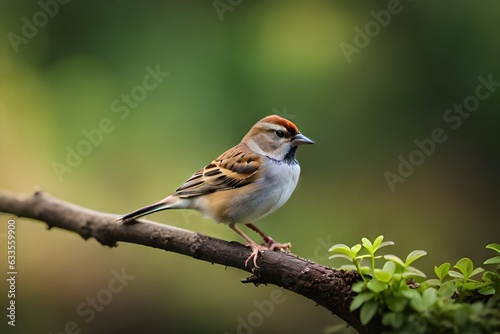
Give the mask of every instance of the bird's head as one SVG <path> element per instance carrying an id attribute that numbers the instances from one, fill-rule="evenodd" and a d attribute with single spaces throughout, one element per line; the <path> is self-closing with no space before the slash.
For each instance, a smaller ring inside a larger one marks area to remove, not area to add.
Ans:
<path id="1" fill-rule="evenodd" d="M 314 142 L 302 134 L 300 132 L 295 124 L 286 119 L 276 115 L 271 115 L 262 119 L 254 125 L 242 141 L 248 145 L 256 153 L 264 155 L 274 160 L 290 162 L 295 162 L 295 151 L 299 145 L 310 144 L 314 144 Z"/>

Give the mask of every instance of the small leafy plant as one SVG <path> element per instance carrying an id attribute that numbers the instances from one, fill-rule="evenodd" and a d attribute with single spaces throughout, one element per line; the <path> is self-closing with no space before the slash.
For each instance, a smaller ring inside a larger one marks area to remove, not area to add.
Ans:
<path id="1" fill-rule="evenodd" d="M 464 331 L 473 330 L 478 333 L 486 333 L 500 330 L 500 270 L 486 271 L 480 267 L 475 268 L 470 258 L 461 258 L 452 268 L 450 263 L 444 263 L 433 268 L 437 278 L 424 281 L 426 275 L 411 264 L 428 253 L 422 250 L 414 250 L 403 260 L 394 254 L 378 255 L 378 251 L 383 247 L 394 245 L 393 241 L 383 241 L 384 237 L 381 235 L 372 242 L 366 238 L 362 238 L 362 243 L 350 247 L 344 244 L 336 244 L 330 248 L 331 258 L 344 258 L 351 262 L 340 269 L 355 270 L 360 274 L 362 280 L 352 285 L 352 290 L 357 293 L 350 306 L 351 311 L 360 310 L 360 319 L 363 324 L 368 324 L 378 313 L 384 326 L 397 332 L 404 330 L 426 333 L 443 332 L 458 333 Z M 500 264 L 500 256 L 495 256 L 485 261 L 484 264 Z M 485 247 L 500 254 L 500 244 L 490 244 Z M 482 280 L 477 280 L 472 278 L 483 272 Z M 426 328 L 421 328 L 423 320 Z M 382 264 L 377 268 L 377 262 Z M 362 263 L 367 261 L 369 265 Z"/>

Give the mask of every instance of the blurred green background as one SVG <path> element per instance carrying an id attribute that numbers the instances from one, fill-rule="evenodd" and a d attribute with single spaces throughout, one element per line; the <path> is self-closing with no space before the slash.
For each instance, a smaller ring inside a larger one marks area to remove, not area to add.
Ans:
<path id="1" fill-rule="evenodd" d="M 317 144 L 298 150 L 303 175 L 293 196 L 282 209 L 256 223 L 280 242 L 292 241 L 294 253 L 326 265 L 339 266 L 344 262 L 329 260 L 326 251 L 334 243 L 356 244 L 363 235 L 372 239 L 381 234 L 397 243 L 390 251 L 403 257 L 416 248 L 429 252 L 416 266 L 431 274 L 433 265 L 470 256 L 477 265 L 492 254 L 483 248 L 486 244 L 500 241 L 499 217 L 500 87 L 492 85 L 486 99 L 474 100 L 480 76 L 500 82 L 500 54 L 497 32 L 500 4 L 487 0 L 478 5 L 468 2 L 375 1 L 367 2 L 265 1 L 215 2 L 151 1 L 73 1 L 55 6 L 53 1 L 0 1 L 0 188 L 27 195 L 37 187 L 66 200 L 104 212 L 125 213 L 165 197 L 199 168 L 239 141 L 255 122 L 268 114 L 279 114 L 290 119 Z M 73 320 L 82 333 L 238 333 L 322 332 L 341 321 L 313 303 L 286 291 L 270 315 L 258 315 L 257 304 L 269 299 L 276 287 L 241 285 L 245 273 L 158 250 L 127 244 L 111 249 L 63 230 L 46 230 L 45 224 L 16 218 L 18 237 L 17 320 L 16 333 L 60 333 Z M 398 173 L 399 155 L 408 158 L 418 148 L 414 141 L 428 139 L 435 128 L 442 128 L 446 139 L 392 192 L 383 173 Z M 228 240 L 243 240 L 227 227 L 210 222 L 196 213 L 172 211 L 153 214 L 151 219 Z M 76 311 L 88 298 L 103 297 L 114 271 L 123 271 L 135 278 L 90 320 Z M 473 104 L 470 116 L 452 122 L 442 119 L 448 109 L 465 102 Z M 0 213 L 1 269 L 6 273 L 6 221 L 14 217 Z M 165 75 L 146 82 L 150 90 L 144 88 L 143 78 L 158 67 Z M 70 150 L 79 150 L 87 155 L 69 161 L 65 161 Z M 7 307 L 5 284 L 1 283 L 0 309 Z M 258 325 L 251 328 L 238 327 L 242 319 Z M 85 144 L 87 132 L 94 134 L 92 146 Z M 93 130 L 101 126 L 108 132 L 98 136 Z M 341 51 L 349 43 L 352 54 Z M 7 328 L 4 314 L 0 328 Z"/>

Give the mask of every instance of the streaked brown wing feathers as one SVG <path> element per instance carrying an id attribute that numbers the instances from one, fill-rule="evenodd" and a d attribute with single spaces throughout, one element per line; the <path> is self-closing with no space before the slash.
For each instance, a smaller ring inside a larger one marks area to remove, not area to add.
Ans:
<path id="1" fill-rule="evenodd" d="M 203 195 L 218 191 L 232 189 L 244 186 L 250 182 L 262 165 L 262 161 L 260 157 L 255 155 L 243 142 L 223 154 L 204 168 L 198 171 L 181 186 L 176 190 L 175 194 L 181 197 L 187 197 Z"/>

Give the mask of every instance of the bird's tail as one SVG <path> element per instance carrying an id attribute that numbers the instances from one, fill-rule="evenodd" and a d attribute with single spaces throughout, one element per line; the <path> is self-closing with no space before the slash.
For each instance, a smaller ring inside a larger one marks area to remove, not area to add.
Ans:
<path id="1" fill-rule="evenodd" d="M 167 203 L 163 200 L 158 202 L 144 207 L 122 216 L 118 217 L 117 222 L 122 223 L 126 223 L 146 215 L 156 212 L 168 209 L 171 207 L 171 203 Z"/>

